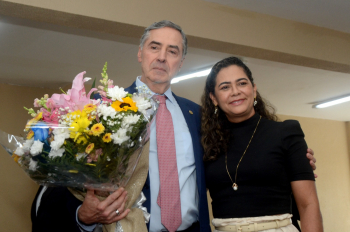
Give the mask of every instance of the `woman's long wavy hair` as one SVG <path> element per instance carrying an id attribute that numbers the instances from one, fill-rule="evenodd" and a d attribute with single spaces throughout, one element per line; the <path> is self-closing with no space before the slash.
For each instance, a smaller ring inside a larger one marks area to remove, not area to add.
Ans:
<path id="1" fill-rule="evenodd" d="M 254 86 L 254 81 L 250 70 L 238 57 L 228 57 L 216 63 L 207 78 L 205 89 L 201 100 L 202 102 L 202 137 L 201 141 L 204 149 L 204 161 L 216 160 L 219 154 L 227 152 L 227 146 L 230 140 L 229 125 L 228 127 L 229 122 L 224 112 L 218 107 L 218 111 L 214 115 L 215 107 L 210 97 L 210 93 L 215 95 L 216 78 L 221 69 L 234 65 L 241 67 L 249 79 L 252 85 Z M 258 103 L 254 107 L 255 112 L 259 113 L 261 116 L 270 120 L 277 121 L 278 119 L 275 113 L 275 109 L 265 100 L 261 96 L 257 90 L 256 99 Z"/>

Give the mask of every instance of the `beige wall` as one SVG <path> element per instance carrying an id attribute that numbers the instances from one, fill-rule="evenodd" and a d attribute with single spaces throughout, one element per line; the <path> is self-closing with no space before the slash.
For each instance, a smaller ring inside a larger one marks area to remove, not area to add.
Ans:
<path id="1" fill-rule="evenodd" d="M 126 1 L 106 0 L 102 3 L 94 0 L 50 0 L 9 0 L 0 2 L 0 14 L 24 18 L 56 24 L 125 36 L 139 39 L 143 29 L 152 23 L 164 19 L 169 19 L 182 26 L 188 36 L 191 46 L 204 49 L 224 52 L 242 56 L 257 58 L 323 69 L 350 73 L 350 34 L 261 14 L 231 8 L 200 0 L 130 0 Z"/>

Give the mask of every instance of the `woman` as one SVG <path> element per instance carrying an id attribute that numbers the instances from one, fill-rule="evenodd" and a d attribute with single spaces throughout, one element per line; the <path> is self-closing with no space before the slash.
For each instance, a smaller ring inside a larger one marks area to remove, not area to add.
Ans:
<path id="1" fill-rule="evenodd" d="M 284 122 L 277 122 L 277 117 L 274 113 L 273 108 L 267 106 L 258 92 L 250 70 L 241 60 L 235 57 L 229 57 L 215 64 L 207 79 L 204 94 L 202 98 L 202 141 L 205 153 L 204 157 L 206 168 L 206 181 L 212 200 L 212 206 L 214 218 L 213 223 L 217 231 L 298 231 L 291 223 L 291 193 L 294 195 L 300 215 L 302 232 L 310 231 L 314 232 L 323 231 L 321 215 L 314 180 L 314 176 L 308 160 L 305 156 L 306 144 L 303 133 L 298 122 L 293 120 L 288 120 Z"/>

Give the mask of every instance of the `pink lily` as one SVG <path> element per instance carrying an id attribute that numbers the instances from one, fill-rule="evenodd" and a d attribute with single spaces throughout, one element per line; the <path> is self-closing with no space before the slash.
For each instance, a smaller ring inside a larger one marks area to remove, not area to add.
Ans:
<path id="1" fill-rule="evenodd" d="M 73 111 L 78 110 L 83 110 L 84 106 L 88 104 L 98 104 L 100 100 L 94 100 L 90 99 L 90 95 L 95 91 L 97 90 L 96 88 L 92 88 L 88 94 L 86 95 L 84 84 L 84 82 L 85 82 L 91 79 L 89 78 L 85 78 L 83 77 L 86 72 L 85 71 L 78 74 L 73 81 L 72 88 L 66 92 L 68 93 L 66 94 L 53 94 L 51 98 L 49 98 L 53 100 L 55 109 L 56 108 L 61 108 L 66 109 L 66 107 L 70 107 L 68 108 Z"/>

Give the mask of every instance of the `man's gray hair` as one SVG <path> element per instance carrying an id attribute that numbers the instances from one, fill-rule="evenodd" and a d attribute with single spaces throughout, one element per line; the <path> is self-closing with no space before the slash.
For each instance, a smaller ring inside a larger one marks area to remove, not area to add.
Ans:
<path id="1" fill-rule="evenodd" d="M 162 28 L 167 27 L 175 29 L 181 33 L 182 39 L 183 50 L 182 53 L 182 59 L 184 59 L 186 54 L 187 54 L 187 40 L 186 36 L 181 27 L 170 21 L 166 20 L 161 20 L 163 21 L 156 22 L 151 25 L 145 29 L 144 33 L 141 38 L 140 41 L 140 47 L 142 50 L 145 42 L 148 38 L 151 30 L 158 29 Z"/>

